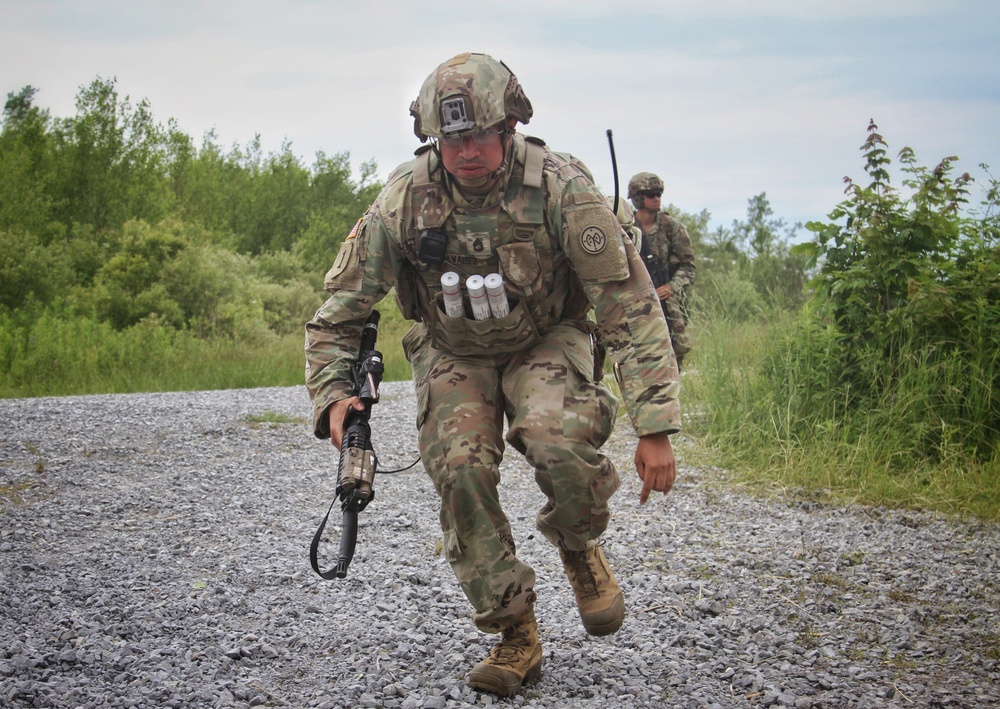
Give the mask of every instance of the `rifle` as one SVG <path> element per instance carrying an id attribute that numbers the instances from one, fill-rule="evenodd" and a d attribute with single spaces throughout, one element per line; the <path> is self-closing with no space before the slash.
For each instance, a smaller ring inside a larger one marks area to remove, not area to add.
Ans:
<path id="1" fill-rule="evenodd" d="M 668 268 L 654 254 L 648 244 L 648 239 L 644 235 L 642 246 L 640 250 L 640 256 L 645 264 L 653 285 L 655 289 L 670 282 L 670 278 Z"/>
<path id="2" fill-rule="evenodd" d="M 373 483 L 378 464 L 371 441 L 370 419 L 372 408 L 379 400 L 379 387 L 384 371 L 383 355 L 375 349 L 380 315 L 379 311 L 373 310 L 363 328 L 358 357 L 352 367 L 354 383 L 352 396 L 357 396 L 365 406 L 361 412 L 351 407 L 345 421 L 345 430 L 340 452 L 336 496 L 315 534 L 310 547 L 310 560 L 313 570 L 324 579 L 345 578 L 355 550 L 358 527 L 358 515 L 374 498 Z M 337 565 L 331 570 L 324 572 L 318 568 L 317 549 L 328 518 L 338 498 L 341 502 L 343 521 Z"/>

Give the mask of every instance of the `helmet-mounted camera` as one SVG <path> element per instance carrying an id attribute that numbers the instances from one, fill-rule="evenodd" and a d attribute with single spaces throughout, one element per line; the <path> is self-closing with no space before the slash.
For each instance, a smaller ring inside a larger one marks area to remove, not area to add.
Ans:
<path id="1" fill-rule="evenodd" d="M 454 96 L 441 100 L 441 132 L 446 135 L 461 132 L 475 128 L 476 124 L 471 104 L 465 96 Z"/>

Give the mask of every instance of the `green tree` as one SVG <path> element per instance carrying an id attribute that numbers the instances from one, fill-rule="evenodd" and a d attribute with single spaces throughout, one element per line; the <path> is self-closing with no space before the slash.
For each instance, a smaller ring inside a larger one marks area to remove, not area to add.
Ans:
<path id="1" fill-rule="evenodd" d="M 0 229 L 0 309 L 16 310 L 34 304 L 46 304 L 65 291 L 65 284 L 73 282 L 74 278 L 71 265 L 64 252 L 46 247 L 40 238 L 28 231 L 20 229 Z"/>
<path id="2" fill-rule="evenodd" d="M 690 234 L 697 234 L 697 240 L 692 236 L 698 272 L 693 301 L 695 309 L 707 316 L 731 318 L 738 322 L 765 316 L 770 309 L 795 310 L 803 301 L 807 279 L 808 256 L 792 252 L 790 241 L 794 236 L 794 229 L 787 229 L 784 220 L 775 218 L 765 192 L 748 199 L 746 221 L 734 220 L 730 228 L 720 227 L 710 232 L 708 228 L 709 215 L 704 211 L 696 217 L 680 214 Z"/>
<path id="3" fill-rule="evenodd" d="M 316 264 L 332 264 L 341 244 L 357 221 L 375 199 L 382 186 L 375 178 L 376 166 L 371 160 L 360 165 L 360 180 L 356 183 L 352 178 L 348 152 L 340 153 L 330 156 L 321 151 L 316 154 L 311 184 L 312 200 L 307 226 L 294 246 L 294 250 L 301 258 L 303 263 L 315 269 Z M 324 273 L 317 272 L 316 277 L 321 279 Z"/>
<path id="4" fill-rule="evenodd" d="M 168 214 L 171 206 L 171 194 L 167 180 L 167 156 L 163 148 L 163 129 L 154 121 L 148 102 L 144 100 L 133 106 L 127 97 L 119 98 L 115 79 L 97 79 L 79 92 L 76 102 L 77 116 L 57 122 L 55 133 L 58 143 L 61 183 L 54 188 L 61 197 L 59 219 L 65 224 L 76 222 L 90 224 L 98 231 L 119 227 L 131 218 L 157 222 Z"/>
<path id="5" fill-rule="evenodd" d="M 49 133 L 51 123 L 49 113 L 32 105 L 38 89 L 26 85 L 18 94 L 9 93 L 3 110 L 3 129 L 0 135 L 0 229 L 14 228 L 28 230 L 41 238 L 50 220 L 54 201 L 51 191 L 53 168 L 52 142 Z"/>
<path id="6" fill-rule="evenodd" d="M 254 178 L 249 191 L 245 196 L 244 206 L 239 215 L 242 219 L 238 232 L 241 237 L 237 247 L 242 253 L 257 254 L 272 251 L 289 249 L 308 224 L 310 189 L 310 174 L 291 150 L 290 144 L 285 142 L 279 153 L 269 155 L 262 163 L 256 162 L 252 166 Z M 259 151 L 259 141 L 256 145 Z"/>

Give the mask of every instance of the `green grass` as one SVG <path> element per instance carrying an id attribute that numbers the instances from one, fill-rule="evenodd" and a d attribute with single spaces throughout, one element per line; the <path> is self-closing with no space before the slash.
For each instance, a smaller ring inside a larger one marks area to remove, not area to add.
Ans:
<path id="1" fill-rule="evenodd" d="M 835 378 L 824 374 L 825 356 L 804 346 L 781 344 L 794 323 L 777 315 L 765 323 L 712 322 L 695 324 L 696 340 L 683 381 L 682 409 L 692 416 L 684 431 L 694 439 L 697 451 L 688 451 L 687 458 L 727 468 L 731 482 L 764 495 L 925 510 L 1000 522 L 1000 450 L 983 455 L 982 435 L 973 446 L 964 434 L 975 433 L 976 416 L 988 414 L 974 396 L 961 397 L 957 370 L 929 366 L 914 354 L 908 369 L 902 368 L 893 388 L 864 410 L 854 410 L 830 396 Z M 964 431 L 945 423 L 945 413 L 960 406 L 969 421 Z M 823 333 L 813 333 L 812 343 L 823 342 Z"/>
<path id="2" fill-rule="evenodd" d="M 253 427 L 263 424 L 285 425 L 288 424 L 305 424 L 309 422 L 301 417 L 292 417 L 272 410 L 268 410 L 258 414 L 247 415 L 244 419 Z"/>
<path id="3" fill-rule="evenodd" d="M 23 482 L 15 483 L 9 482 L 0 484 L 0 502 L 8 503 L 13 505 L 20 504 L 22 494 L 34 485 L 29 482 Z"/>
<path id="4" fill-rule="evenodd" d="M 143 324 L 121 332 L 92 320 L 42 315 L 27 328 L 7 327 L 0 349 L 0 398 L 17 398 L 109 393 L 210 390 L 300 385 L 304 383 L 304 334 L 268 337 L 256 342 L 240 342 L 228 339 L 206 340 L 156 324 Z M 379 307 L 383 315 L 378 345 L 386 363 L 385 381 L 410 379 L 411 373 L 399 343 L 408 326 L 398 313 L 393 302 L 387 301 Z"/>

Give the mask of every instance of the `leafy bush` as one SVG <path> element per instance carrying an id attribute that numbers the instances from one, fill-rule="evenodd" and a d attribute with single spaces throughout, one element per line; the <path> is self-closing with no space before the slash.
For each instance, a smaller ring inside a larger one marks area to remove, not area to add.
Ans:
<path id="1" fill-rule="evenodd" d="M 765 300 L 751 281 L 735 269 L 721 272 L 707 269 L 698 273 L 698 278 L 691 301 L 697 322 L 729 321 L 742 322 L 758 321 L 764 318 L 767 308 Z M 696 325 L 695 331 L 701 327 Z"/>
<path id="2" fill-rule="evenodd" d="M 805 315 L 827 323 L 821 330 L 805 320 L 805 333 L 829 333 L 821 339 L 808 338 L 800 345 L 831 360 L 818 370 L 819 377 L 802 370 L 801 386 L 812 392 L 809 399 L 815 401 L 823 389 L 829 392 L 821 412 L 840 405 L 850 411 L 883 411 L 885 425 L 909 431 L 913 456 L 944 456 L 943 442 L 959 440 L 980 459 L 991 457 L 1000 436 L 1000 372 L 994 334 L 1000 330 L 1000 236 L 995 181 L 976 216 L 963 216 L 960 207 L 968 201 L 969 174 L 950 178 L 955 157 L 946 158 L 931 171 L 918 165 L 910 149 L 900 151 L 908 197 L 890 185 L 885 143 L 873 122 L 863 147 L 870 184 L 863 186 L 846 179 L 848 198 L 829 215 L 844 224 L 812 222 L 806 225 L 818 238 L 796 249 L 821 261 L 813 307 Z"/>
<path id="3" fill-rule="evenodd" d="M 848 198 L 830 213 L 830 222 L 808 223 L 816 242 L 794 246 L 790 253 L 817 272 L 802 310 L 791 311 L 765 306 L 763 319 L 751 323 L 724 313 L 710 313 L 700 325 L 696 365 L 684 381 L 684 405 L 692 424 L 686 430 L 706 443 L 703 458 L 731 469 L 735 477 L 783 494 L 805 493 L 815 499 L 836 498 L 882 505 L 919 507 L 1000 520 L 1000 354 L 995 335 L 1000 328 L 1000 229 L 997 182 L 991 178 L 978 207 L 967 204 L 971 183 L 965 174 L 952 179 L 953 157 L 928 170 L 919 166 L 908 148 L 899 153 L 906 177 L 902 191 L 891 186 L 884 142 L 872 124 L 864 146 L 868 185 L 846 180 Z"/>
<path id="4" fill-rule="evenodd" d="M 34 302 L 49 302 L 59 294 L 61 285 L 75 281 L 69 260 L 66 254 L 60 250 L 47 248 L 39 237 L 32 233 L 19 230 L 0 230 L 0 308 L 18 309 Z"/>

